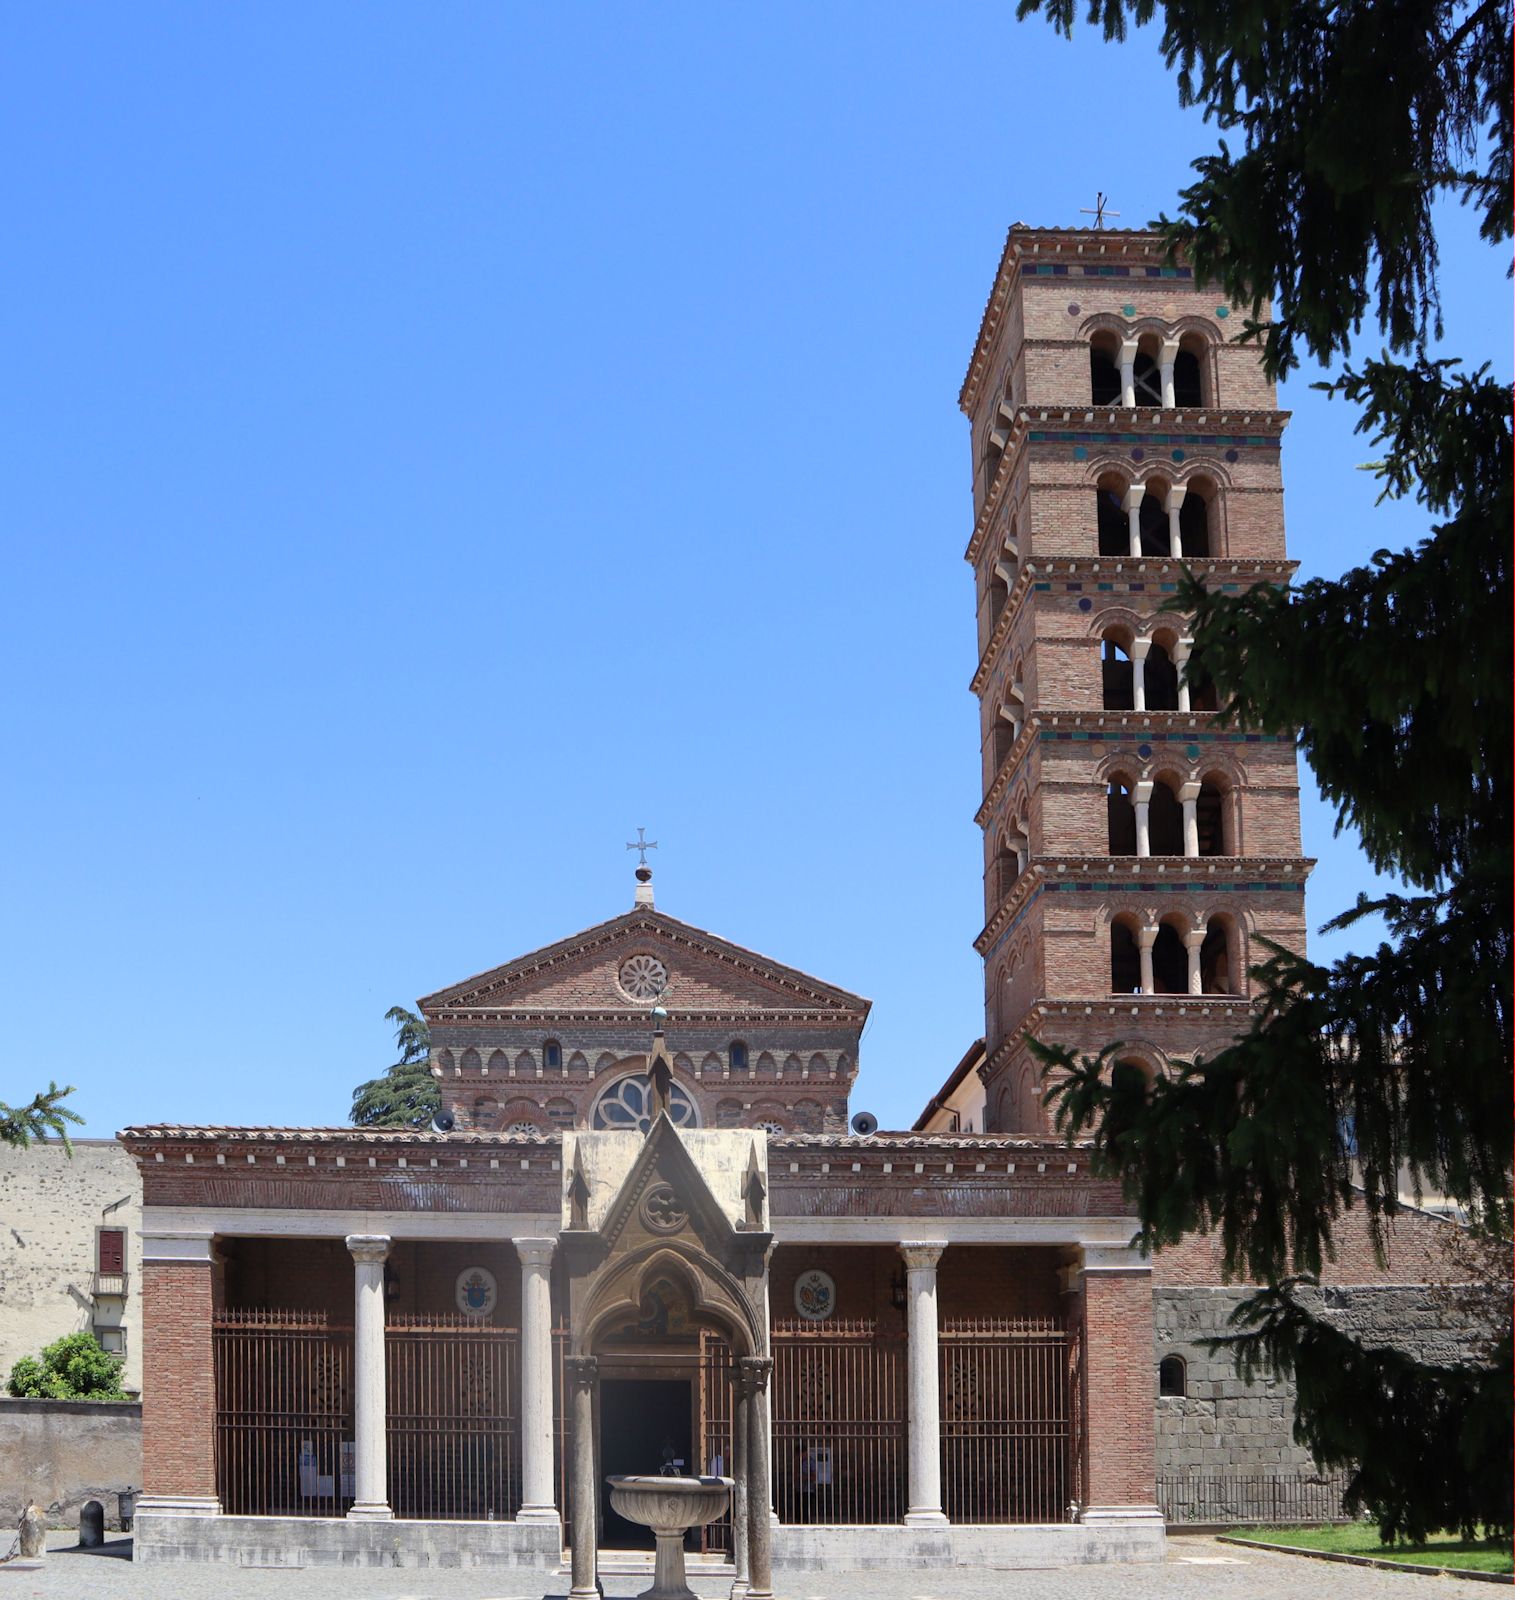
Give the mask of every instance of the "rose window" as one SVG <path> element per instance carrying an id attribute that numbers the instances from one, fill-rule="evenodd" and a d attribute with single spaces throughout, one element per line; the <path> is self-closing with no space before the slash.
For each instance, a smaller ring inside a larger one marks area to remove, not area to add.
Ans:
<path id="1" fill-rule="evenodd" d="M 665 991 L 668 981 L 668 973 L 664 964 L 652 955 L 640 954 L 628 958 L 620 968 L 618 980 L 623 991 L 635 1001 L 653 1001 Z"/>
<path id="2" fill-rule="evenodd" d="M 633 1130 L 645 1133 L 650 1129 L 653 1115 L 653 1095 L 647 1074 L 634 1074 L 622 1078 L 608 1087 L 594 1107 L 591 1125 L 596 1128 Z M 697 1127 L 700 1121 L 692 1099 L 677 1081 L 671 1083 L 669 1113 L 671 1122 L 680 1127 Z"/>

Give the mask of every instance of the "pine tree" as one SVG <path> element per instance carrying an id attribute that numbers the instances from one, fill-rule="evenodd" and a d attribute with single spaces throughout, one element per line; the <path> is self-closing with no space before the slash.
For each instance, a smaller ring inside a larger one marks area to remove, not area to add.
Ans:
<path id="1" fill-rule="evenodd" d="M 75 1090 L 71 1085 L 60 1089 L 55 1082 L 50 1082 L 48 1091 L 36 1095 L 28 1105 L 16 1107 L 0 1102 L 0 1144 L 25 1148 L 34 1140 L 52 1134 L 60 1139 L 66 1152 L 73 1154 L 68 1135 L 69 1124 L 82 1125 L 84 1119 L 72 1109 L 60 1103 Z"/>
<path id="2" fill-rule="evenodd" d="M 1214 683 L 1228 720 L 1254 729 L 1297 732 L 1301 753 L 1376 868 L 1399 878 L 1397 891 L 1342 912 L 1330 928 L 1380 913 L 1389 933 L 1376 950 L 1321 965 L 1279 949 L 1255 972 L 1262 998 L 1246 1035 L 1152 1085 L 1112 1066 L 1118 1044 L 1091 1058 L 1037 1044 L 1060 1129 L 1087 1138 L 1137 1206 L 1143 1244 L 1158 1249 L 1194 1229 L 1219 1232 L 1228 1271 L 1263 1287 L 1239 1308 L 1231 1344 L 1244 1374 L 1262 1363 L 1296 1380 L 1296 1436 L 1325 1468 L 1351 1470 L 1348 1509 L 1370 1511 L 1386 1538 L 1512 1527 L 1512 1348 L 1507 1324 L 1482 1354 L 1445 1366 L 1357 1343 L 1322 1316 L 1309 1284 L 1330 1259 L 1334 1226 L 1348 1207 L 1364 1206 L 1380 1245 L 1399 1204 L 1399 1175 L 1452 1197 L 1487 1237 L 1508 1242 L 1511 1230 L 1511 658 L 1512 407 L 1509 388 L 1426 352 L 1440 328 L 1433 205 L 1449 195 L 1478 208 L 1491 244 L 1511 238 L 1512 50 L 1508 7 L 1413 0 L 1387 7 L 1364 0 L 1166 0 L 1163 48 L 1184 99 L 1244 142 L 1198 160 L 1179 217 L 1157 219 L 1172 248 L 1251 312 L 1241 337 L 1257 343 L 1269 374 L 1346 357 L 1366 318 L 1375 321 L 1388 349 L 1322 387 L 1362 410 L 1358 428 L 1376 442 L 1384 497 L 1414 499 L 1431 519 L 1426 539 L 1332 580 L 1221 596 L 1190 575 L 1173 606 L 1194 616 L 1193 680 Z M 1113 39 L 1155 16 L 1156 0 L 1091 0 L 1087 16 Z M 1020 15 L 1040 11 L 1071 32 L 1076 0 L 1021 0 Z"/>
<path id="3" fill-rule="evenodd" d="M 397 1005 L 386 1012 L 386 1020 L 394 1024 L 399 1059 L 380 1076 L 359 1085 L 354 1091 L 350 1119 L 356 1126 L 428 1129 L 440 1108 L 440 1092 L 429 1065 L 430 1038 L 425 1019 Z"/>

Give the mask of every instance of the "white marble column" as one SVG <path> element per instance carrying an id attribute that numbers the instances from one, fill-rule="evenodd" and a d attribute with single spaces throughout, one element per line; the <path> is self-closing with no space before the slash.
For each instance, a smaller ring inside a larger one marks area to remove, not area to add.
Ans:
<path id="1" fill-rule="evenodd" d="M 1128 518 L 1128 540 L 1129 554 L 1134 557 L 1139 557 L 1142 553 L 1140 522 L 1140 510 L 1145 491 L 1143 485 L 1134 483 L 1128 487 L 1122 503 Z"/>
<path id="2" fill-rule="evenodd" d="M 1199 781 L 1189 781 L 1179 786 L 1178 797 L 1182 806 L 1184 853 L 1186 857 L 1196 858 L 1200 855 L 1197 819 L 1197 802 L 1201 787 Z"/>
<path id="3" fill-rule="evenodd" d="M 389 1520 L 393 1515 L 387 1499 L 387 1408 L 386 1393 L 384 1265 L 392 1245 L 389 1235 L 352 1235 L 345 1239 L 355 1267 L 354 1353 L 355 1499 L 346 1516 L 360 1520 Z"/>
<path id="4" fill-rule="evenodd" d="M 1119 352 L 1119 360 L 1121 391 L 1120 404 L 1124 407 L 1131 408 L 1135 406 L 1135 396 L 1134 363 L 1137 353 L 1136 340 L 1122 342 Z"/>
<path id="5" fill-rule="evenodd" d="M 1188 713 L 1191 709 L 1190 689 L 1187 679 L 1187 666 L 1193 646 L 1193 638 L 1181 638 L 1175 641 L 1171 657 L 1177 673 L 1177 689 L 1178 711 Z"/>
<path id="6" fill-rule="evenodd" d="M 1177 340 L 1165 340 L 1161 345 L 1159 357 L 1162 405 L 1164 409 L 1174 409 L 1176 404 L 1174 375 L 1176 357 L 1179 347 Z"/>
<path id="7" fill-rule="evenodd" d="M 1155 993 L 1155 981 L 1153 961 L 1153 948 L 1160 929 L 1157 925 L 1138 927 L 1137 934 L 1140 969 L 1140 988 L 1142 993 L 1149 995 Z"/>
<path id="8" fill-rule="evenodd" d="M 1183 554 L 1180 516 L 1187 489 L 1185 485 L 1173 485 L 1169 491 L 1166 508 L 1169 522 L 1170 554 L 1176 558 L 1181 558 Z"/>
<path id="9" fill-rule="evenodd" d="M 748 1586 L 746 1592 L 748 1600 L 773 1600 L 772 1575 L 772 1494 L 766 1401 L 773 1361 L 765 1357 L 742 1357 L 739 1362 L 740 1376 L 738 1403 L 747 1407 L 748 1473 Z"/>
<path id="10" fill-rule="evenodd" d="M 1151 855 L 1149 812 L 1150 802 L 1154 787 L 1154 780 L 1143 780 L 1134 784 L 1132 793 L 1136 832 L 1136 852 L 1139 857 L 1147 857 Z"/>
<path id="11" fill-rule="evenodd" d="M 1132 641 L 1129 652 L 1132 667 L 1133 707 L 1135 711 L 1146 711 L 1145 665 L 1152 641 L 1146 638 L 1137 638 Z"/>
<path id="12" fill-rule="evenodd" d="M 941 1507 L 939 1350 L 936 1289 L 937 1264 L 945 1245 L 939 1242 L 902 1242 L 899 1247 L 907 1268 L 907 1345 L 909 1408 L 908 1491 L 909 1503 L 904 1522 L 910 1526 L 944 1524 L 947 1520 Z"/>
<path id="13" fill-rule="evenodd" d="M 516 1521 L 557 1524 L 560 1520 L 554 1497 L 554 1458 L 552 1428 L 553 1391 L 550 1272 L 555 1242 L 553 1238 L 517 1238 L 512 1241 L 521 1263 L 521 1434 L 523 1499 Z"/>
<path id="14" fill-rule="evenodd" d="M 1201 951 L 1205 936 L 1205 930 L 1200 928 L 1184 933 L 1183 938 L 1188 960 L 1188 991 L 1190 995 L 1199 995 L 1203 994 L 1201 963 Z"/>

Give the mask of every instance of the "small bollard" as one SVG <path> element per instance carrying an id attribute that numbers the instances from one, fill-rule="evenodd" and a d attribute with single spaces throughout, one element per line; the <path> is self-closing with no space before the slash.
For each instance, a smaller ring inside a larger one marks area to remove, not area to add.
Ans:
<path id="1" fill-rule="evenodd" d="M 125 1532 L 130 1532 L 135 1509 L 136 1490 L 132 1489 L 128 1489 L 117 1492 L 120 1527 Z"/>
<path id="2" fill-rule="evenodd" d="M 93 1549 L 101 1547 L 104 1543 L 104 1509 L 101 1502 L 91 1499 L 81 1507 L 79 1523 L 79 1548 Z"/>

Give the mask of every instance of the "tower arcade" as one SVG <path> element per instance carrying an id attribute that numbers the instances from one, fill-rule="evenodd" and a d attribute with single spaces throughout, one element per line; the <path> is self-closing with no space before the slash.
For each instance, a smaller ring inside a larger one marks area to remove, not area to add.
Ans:
<path id="1" fill-rule="evenodd" d="M 1208 585 L 1233 591 L 1287 580 L 1279 446 L 1287 420 L 1252 348 L 1230 343 L 1232 308 L 1183 265 L 1170 265 L 1155 233 L 1027 228 L 1010 229 L 959 401 L 971 424 L 974 520 L 966 556 L 975 573 L 979 659 L 971 684 L 981 708 L 984 925 L 974 944 L 985 961 L 985 1128 L 1006 1133 L 1044 1133 L 1038 1069 L 1024 1034 L 1095 1051 L 1116 1038 L 1144 1071 L 1221 1046 L 1242 1027 L 1260 937 L 1303 948 L 1303 886 L 1311 864 L 1301 858 L 1296 760 L 1292 737 L 1217 726 L 1214 701 L 1188 686 L 1192 646 L 1186 619 L 1166 609 L 1185 566 Z"/>

